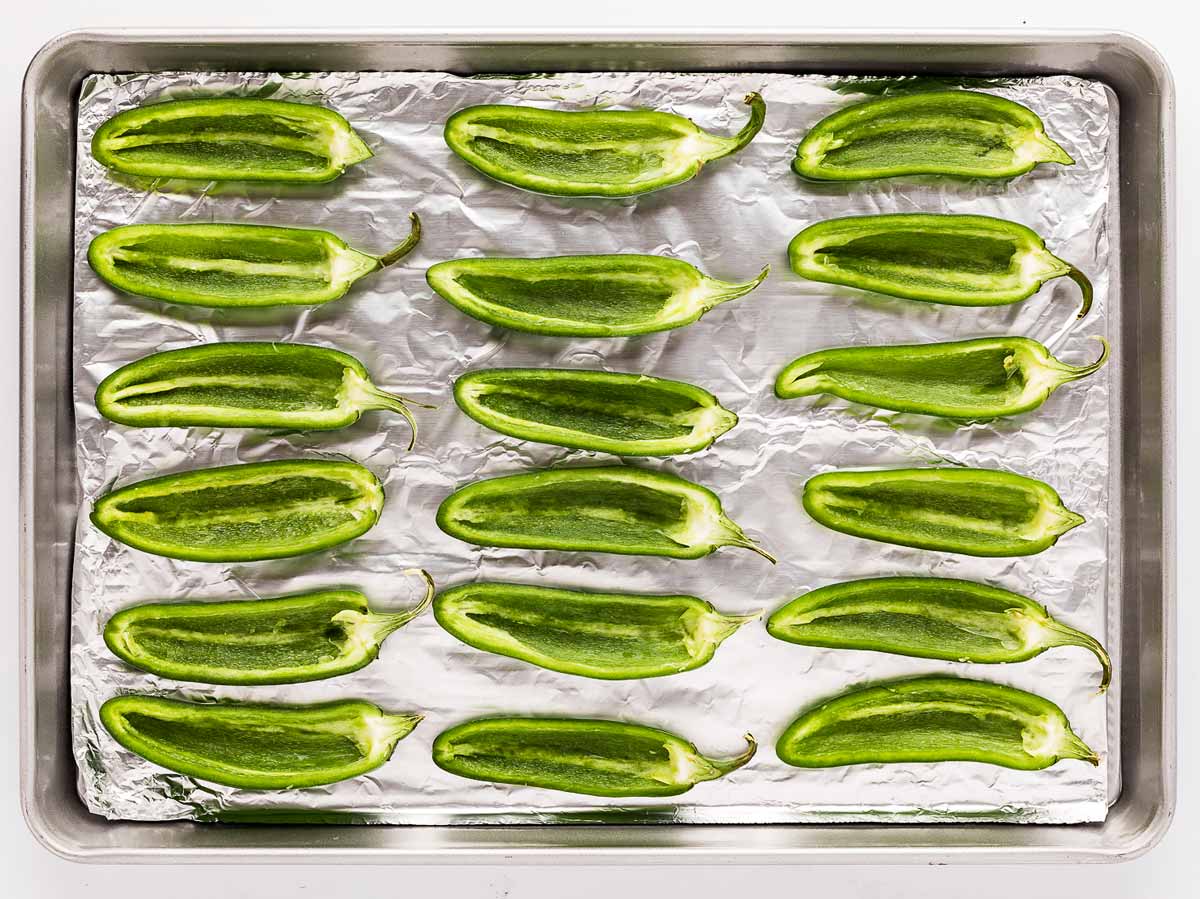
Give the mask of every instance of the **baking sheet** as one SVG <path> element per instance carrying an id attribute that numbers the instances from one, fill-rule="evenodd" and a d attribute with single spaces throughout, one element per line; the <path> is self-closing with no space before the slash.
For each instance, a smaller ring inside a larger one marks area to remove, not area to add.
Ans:
<path id="1" fill-rule="evenodd" d="M 1116 789 L 1116 696 L 1097 697 L 1095 660 L 1082 650 L 1060 649 L 1018 666 L 976 666 L 786 645 L 747 625 L 698 671 L 641 682 L 595 682 L 549 672 L 459 645 L 426 615 L 389 639 L 377 663 L 345 678 L 305 685 L 241 688 L 178 684 L 130 670 L 107 652 L 100 632 L 116 610 L 147 599 L 251 597 L 338 585 L 358 587 L 380 607 L 409 604 L 419 588 L 399 572 L 419 564 L 444 585 L 482 578 L 615 590 L 696 593 L 730 613 L 773 608 L 805 590 L 852 577 L 922 573 L 985 580 L 1037 597 L 1068 623 L 1115 641 L 1119 564 L 1108 526 L 1118 512 L 1110 474 L 1119 434 L 1115 362 L 1087 381 L 1061 389 L 1039 412 L 1008 422 L 964 427 L 822 399 L 779 402 L 770 389 L 785 362 L 814 349 L 850 343 L 932 341 L 1012 332 L 1036 337 L 1073 362 L 1096 353 L 1086 334 L 1116 332 L 1115 98 L 1100 83 L 1065 77 L 988 84 L 987 89 L 1031 105 L 1078 163 L 1072 168 L 1045 167 L 1007 184 L 921 179 L 848 186 L 805 185 L 788 168 L 795 145 L 812 122 L 878 85 L 818 76 L 608 73 L 468 80 L 438 73 L 346 73 L 303 76 L 168 73 L 90 78 L 80 94 L 76 213 L 75 377 L 81 508 L 74 572 L 72 634 L 73 740 L 84 801 L 96 813 L 128 819 L 299 817 L 409 823 L 601 820 L 728 822 L 867 820 L 1095 821 Z M 777 567 L 735 548 L 690 561 L 473 548 L 440 534 L 432 514 L 444 494 L 470 480 L 539 465 L 612 462 L 600 455 L 521 443 L 488 432 L 456 411 L 448 386 L 464 369 L 486 365 L 600 366 L 690 380 L 711 389 L 742 421 L 705 454 L 636 464 L 668 469 L 717 490 L 729 514 L 782 560 Z M 380 525 L 351 545 L 301 559 L 238 565 L 187 563 L 150 556 L 112 542 L 86 523 L 90 500 L 110 487 L 168 471 L 262 459 L 345 454 L 371 467 L 384 481 L 388 499 Z M 91 403 L 96 384 L 117 366 L 154 350 L 228 340 L 294 340 L 338 347 L 363 359 L 380 385 L 441 406 L 419 414 L 423 436 L 411 454 L 403 421 L 375 412 L 344 432 L 279 434 L 209 429 L 131 430 L 102 421 Z M 801 709 L 858 683 L 927 672 L 949 672 L 1014 684 L 1057 701 L 1104 761 L 1098 770 L 1072 761 L 1032 774 L 966 763 L 795 770 L 774 758 L 773 741 Z M 272 793 L 236 791 L 168 773 L 119 748 L 98 723 L 97 708 L 108 696 L 128 691 L 294 703 L 353 696 L 428 716 L 386 765 L 369 775 L 325 788 Z M 744 152 L 713 164 L 689 184 L 628 201 L 562 200 L 523 193 L 486 180 L 449 153 L 440 125 L 455 108 L 480 102 L 657 107 L 690 116 L 708 130 L 732 132 L 746 119 L 741 96 L 760 90 L 769 104 L 766 128 Z M 344 300 L 315 309 L 248 312 L 190 309 L 116 295 L 92 274 L 83 260 L 92 236 L 118 224 L 153 221 L 249 221 L 330 228 L 361 249 L 382 253 L 404 236 L 408 210 L 419 210 L 427 231 L 421 247 L 398 266 L 364 280 Z M 1092 274 L 1098 301 L 1089 319 L 1074 325 L 1077 289 L 1058 282 L 1014 307 L 974 310 L 909 303 L 801 281 L 787 270 L 786 243 L 803 225 L 836 215 L 907 211 L 977 212 L 1023 221 L 1046 237 L 1050 249 Z M 624 341 L 568 340 L 502 332 L 466 317 L 432 294 L 422 276 L 429 263 L 461 255 L 540 255 L 587 252 L 653 252 L 679 256 L 718 278 L 744 279 L 770 261 L 773 275 L 756 292 L 681 330 Z M 327 103 L 346 115 L 378 154 L 333 185 L 310 188 L 226 185 L 199 193 L 113 180 L 91 158 L 86 146 L 100 121 L 141 101 L 220 93 Z M 1046 480 L 1089 521 L 1042 555 L 1018 559 L 977 559 L 884 546 L 825 531 L 806 517 L 796 495 L 807 476 L 832 468 L 942 463 L 1006 468 Z M 747 730 L 763 744 L 750 766 L 674 799 L 621 802 L 469 781 L 439 771 L 428 758 L 431 739 L 452 723 L 494 713 L 616 717 L 666 727 L 713 755 L 736 752 Z"/>

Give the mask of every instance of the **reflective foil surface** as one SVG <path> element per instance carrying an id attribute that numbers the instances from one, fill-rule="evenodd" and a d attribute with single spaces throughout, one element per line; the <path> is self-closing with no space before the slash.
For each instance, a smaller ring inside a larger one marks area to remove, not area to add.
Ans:
<path id="1" fill-rule="evenodd" d="M 426 614 L 389 638 L 376 662 L 347 677 L 300 685 L 242 688 L 175 683 L 127 668 L 103 645 L 103 623 L 120 608 L 150 600 L 253 598 L 337 586 L 361 588 L 380 609 L 415 603 L 421 585 L 402 571 L 425 567 L 441 586 L 486 579 L 611 591 L 696 594 L 730 614 L 774 609 L 808 589 L 852 578 L 906 574 L 972 578 L 1031 595 L 1067 623 L 1101 637 L 1118 658 L 1119 547 L 1108 526 L 1116 518 L 1120 345 L 1106 370 L 1056 392 L 1040 410 L 1011 420 L 964 426 L 822 398 L 779 401 L 771 389 L 779 369 L 802 353 L 839 345 L 941 341 L 1010 333 L 1034 337 L 1072 364 L 1095 358 L 1092 334 L 1116 334 L 1116 99 L 1102 84 L 1065 76 L 972 85 L 1028 104 L 1078 164 L 1042 167 L 1009 183 L 928 178 L 831 185 L 805 183 L 789 169 L 796 144 L 819 118 L 884 86 L 877 80 L 774 74 L 595 73 L 513 78 L 366 72 L 299 75 L 169 73 L 91 77 L 79 99 L 74 317 L 75 402 L 81 502 L 74 568 L 72 636 L 73 740 L 82 798 L 93 812 L 120 819 L 327 820 L 393 823 L 943 821 L 1081 822 L 1101 820 L 1118 789 L 1117 694 L 1095 695 L 1099 672 L 1090 652 L 1062 647 L 1019 666 L 969 665 L 782 644 L 753 622 L 727 640 L 707 666 L 684 674 L 642 681 L 594 681 L 551 672 L 459 644 Z M 497 366 L 600 368 L 686 380 L 707 388 L 740 417 L 740 424 L 702 454 L 630 463 L 672 471 L 715 490 L 732 518 L 780 560 L 778 565 L 733 547 L 696 561 L 476 548 L 439 532 L 433 512 L 448 492 L 473 480 L 539 466 L 613 464 L 613 457 L 521 442 L 487 431 L 458 411 L 449 392 L 454 378 L 468 369 Z M 190 468 L 294 457 L 354 458 L 381 477 L 388 495 L 382 519 L 369 534 L 338 549 L 295 559 L 232 565 L 179 562 L 138 552 L 108 539 L 86 520 L 93 499 L 113 486 Z M 800 711 L 858 684 L 923 673 L 948 673 L 1012 684 L 1055 701 L 1103 760 L 1099 769 L 1074 761 L 1031 773 L 966 763 L 793 770 L 774 757 L 774 741 Z M 401 417 L 374 411 L 345 431 L 288 434 L 220 429 L 130 429 L 101 420 L 91 398 L 101 378 L 148 353 L 220 340 L 294 341 L 336 347 L 363 360 L 378 385 L 439 407 L 415 411 L 422 430 L 414 452 Z M 220 787 L 166 771 L 120 748 L 98 722 L 102 701 L 125 691 L 191 698 L 300 703 L 355 697 L 427 717 L 375 773 L 324 788 L 264 793 Z M 715 133 L 734 133 L 747 118 L 741 98 L 754 89 L 767 99 L 767 125 L 749 147 L 680 186 L 627 200 L 561 199 L 530 194 L 491 181 L 454 156 L 442 139 L 442 122 L 463 105 L 502 102 L 569 108 L 642 106 L 677 112 Z M 420 247 L 396 266 L 362 279 L 343 300 L 315 308 L 248 311 L 190 308 L 117 294 L 90 272 L 87 245 L 102 230 L 134 222 L 244 222 L 328 228 L 362 251 L 381 254 L 403 239 L 413 209 L 426 226 Z M 843 215 L 915 211 L 977 213 L 1022 221 L 1094 280 L 1097 301 L 1089 318 L 1075 323 L 1079 289 L 1063 278 L 1013 306 L 973 309 L 909 302 L 805 281 L 789 272 L 785 248 L 793 235 L 814 221 Z M 674 255 L 723 280 L 748 280 L 769 262 L 772 274 L 759 289 L 683 329 L 632 339 L 568 339 L 504 332 L 467 317 L 431 292 L 423 277 L 429 264 L 461 256 L 622 252 Z M 111 176 L 89 156 L 90 136 L 106 118 L 143 102 L 214 95 L 257 96 L 325 104 L 343 113 L 377 154 L 328 186 L 146 184 Z M 887 546 L 827 531 L 805 515 L 798 494 L 808 476 L 835 468 L 939 464 L 1002 468 L 1044 480 L 1089 521 L 1039 556 L 983 559 Z M 749 766 L 669 800 L 617 801 L 465 780 L 443 772 L 429 759 L 432 738 L 454 723 L 491 714 L 592 716 L 634 721 L 675 731 L 710 756 L 735 754 L 750 731 L 762 746 Z"/>

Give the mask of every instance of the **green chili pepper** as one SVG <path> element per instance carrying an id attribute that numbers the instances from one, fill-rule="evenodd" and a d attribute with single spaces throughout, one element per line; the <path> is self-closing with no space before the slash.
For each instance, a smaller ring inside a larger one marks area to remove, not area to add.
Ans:
<path id="1" fill-rule="evenodd" d="M 782 370 L 775 383 L 775 395 L 785 399 L 825 393 L 850 401 L 892 410 L 971 420 L 985 420 L 1035 410 L 1061 385 L 1093 374 L 1106 363 L 1110 347 L 1104 338 L 1098 337 L 1103 346 L 1101 357 L 1090 365 L 1072 366 L 1055 359 L 1042 344 L 1025 337 L 1007 336 L 922 345 L 872 346 L 826 349 L 798 358 Z"/>
<path id="2" fill-rule="evenodd" d="M 382 510 L 384 495 L 380 482 L 369 470 L 354 462 L 315 460 L 294 460 L 243 464 L 189 471 L 145 480 L 108 493 L 95 501 L 90 520 L 105 534 L 144 552 L 181 559 L 211 562 L 243 562 L 294 556 L 329 548 L 362 535 L 374 525 Z"/>
<path id="3" fill-rule="evenodd" d="M 716 760 L 701 755 L 694 745 L 668 732 L 646 726 L 606 720 L 500 717 L 468 721 L 440 733 L 433 743 L 433 761 L 443 770 L 467 778 L 608 797 L 647 797 L 680 795 L 699 782 L 714 780 L 743 766 L 754 756 L 757 746 L 751 734 L 744 735 L 750 747 L 738 757 Z"/>
<path id="4" fill-rule="evenodd" d="M 766 106 L 760 94 L 750 93 L 743 101 L 752 108 L 749 122 L 734 137 L 721 137 L 701 131 L 692 121 L 678 115 L 645 109 L 630 111 L 602 110 L 566 111 L 509 105 L 478 105 L 459 110 L 446 123 L 444 137 L 451 149 L 480 172 L 504 183 L 540 193 L 562 196 L 627 197 L 682 183 L 694 177 L 707 162 L 736 153 L 750 143 L 764 123 Z"/>
<path id="5" fill-rule="evenodd" d="M 622 455 L 668 455 L 701 451 L 737 423 L 737 416 L 720 405 L 711 393 L 690 384 L 642 375 L 583 370 L 514 368 L 471 371 L 456 380 L 453 393 L 458 406 L 475 421 L 503 434 L 531 441 Z"/>
<path id="6" fill-rule="evenodd" d="M 322 304 L 342 297 L 356 281 L 401 259 L 418 244 L 421 226 L 415 213 L 410 215 L 413 230 L 404 242 L 384 256 L 376 257 L 353 250 L 341 239 L 328 231 L 243 224 L 153 224 L 120 226 L 97 236 L 88 247 L 89 266 L 109 285 L 124 292 L 179 304 L 213 307 L 259 307 Z"/>
<path id="7" fill-rule="evenodd" d="M 761 615 L 729 616 L 718 613 L 711 604 L 693 596 L 598 593 L 501 583 L 471 583 L 445 590 L 434 599 L 434 614 L 439 624 L 459 640 L 478 649 L 519 659 L 554 671 L 601 679 L 635 679 L 671 675 L 706 665 L 722 642 L 743 624 Z"/>
<path id="8" fill-rule="evenodd" d="M 1046 699 L 1012 687 L 954 677 L 922 677 L 855 689 L 805 712 L 788 727 L 777 743 L 777 754 L 783 762 L 797 767 L 814 768 L 880 763 L 971 761 L 1024 770 L 1040 770 L 1065 759 L 1078 759 L 1098 766 L 1099 758 L 1074 732 L 1061 708 Z"/>
<path id="9" fill-rule="evenodd" d="M 476 545 L 659 556 L 689 559 L 702 557 L 725 545 L 747 548 L 774 562 L 774 558 L 751 541 L 738 525 L 724 515 L 719 498 L 707 489 L 671 474 L 622 466 L 535 471 L 479 481 L 457 490 L 442 502 L 437 513 L 437 525 L 449 535 Z"/>
<path id="10" fill-rule="evenodd" d="M 427 281 L 437 293 L 464 313 L 494 326 L 552 336 L 626 337 L 673 329 L 690 324 L 719 304 L 742 297 L 760 284 L 770 271 L 767 265 L 754 280 L 740 284 L 712 279 L 684 261 L 659 256 L 623 254 L 615 255 L 532 258 L 466 258 L 437 263 L 427 271 Z"/>
<path id="11" fill-rule="evenodd" d="M 834 584 L 803 594 L 772 614 L 767 621 L 767 632 L 780 640 L 808 646 L 869 650 L 951 661 L 982 663 L 1023 662 L 1057 646 L 1080 646 L 1094 652 L 1102 667 L 1101 693 L 1107 689 L 1111 679 L 1111 660 L 1097 639 L 1053 619 L 1045 607 L 1026 597 L 997 587 L 958 579 L 923 577 L 882 577 Z"/>
<path id="12" fill-rule="evenodd" d="M 792 167 L 799 174 L 812 180 L 849 181 L 919 174 L 934 174 L 988 178 L 1007 178 L 1026 173 L 1044 161 L 1072 165 L 1075 161 L 1047 135 L 1042 121 L 1032 110 L 1002 97 L 974 91 L 950 90 L 876 99 L 847 107 L 819 121 L 801 141 Z"/>
<path id="13" fill-rule="evenodd" d="M 319 591 L 270 599 L 219 602 L 147 603 L 117 612 L 104 627 L 104 640 L 111 651 L 128 664 L 162 677 L 201 683 L 247 685 L 300 683 L 333 677 L 358 670 L 374 660 L 384 639 L 428 608 L 434 593 L 433 581 L 425 571 L 409 570 L 427 580 L 427 596 L 415 608 L 395 613 L 372 613 L 365 596 L 354 590 Z"/>
<path id="14" fill-rule="evenodd" d="M 328 348 L 296 344 L 256 342 L 213 343 L 157 353 L 121 367 L 102 381 L 94 395 L 98 411 L 110 420 L 133 427 L 240 427 L 320 430 L 341 428 L 356 422 L 364 411 L 384 408 L 402 414 L 414 430 L 410 450 L 416 438 L 416 423 L 406 405 L 410 400 L 375 388 L 365 367 L 353 356 Z"/>
<path id="15" fill-rule="evenodd" d="M 1092 304 L 1092 286 L 1083 272 L 1047 251 L 1043 239 L 1027 227 L 1011 221 L 976 215 L 925 214 L 889 214 L 839 218 L 813 224 L 794 237 L 789 246 L 790 267 L 801 277 L 919 301 L 966 306 L 1006 305 L 1031 297 L 1047 281 L 1066 275 L 1076 282 L 1084 295 L 1078 319 L 1086 315 Z"/>
<path id="16" fill-rule="evenodd" d="M 346 167 L 372 157 L 372 153 L 341 115 L 325 107 L 272 100 L 246 99 L 201 99 L 158 103 L 125 111 L 107 120 L 94 135 L 91 152 L 98 162 L 114 171 L 139 176 L 210 180 L 329 182 L 342 174 Z"/>
<path id="17" fill-rule="evenodd" d="M 1007 472 L 972 468 L 927 468 L 853 471 L 833 471 L 810 478 L 803 489 L 803 507 L 819 524 L 854 536 L 911 547 L 978 556 L 1016 556 L 1038 553 L 1052 546 L 1062 534 L 1084 523 L 1084 517 L 1066 509 L 1057 493 L 1046 483 Z"/>
<path id="18" fill-rule="evenodd" d="M 100 709 L 101 720 L 108 731 L 123 747 L 165 768 L 209 782 L 254 790 L 294 789 L 329 784 L 370 772 L 388 760 L 399 740 L 411 732 L 423 716 L 384 714 L 377 706 L 357 699 L 306 706 L 267 705 L 236 703 L 194 703 L 134 694 L 110 698 Z"/>

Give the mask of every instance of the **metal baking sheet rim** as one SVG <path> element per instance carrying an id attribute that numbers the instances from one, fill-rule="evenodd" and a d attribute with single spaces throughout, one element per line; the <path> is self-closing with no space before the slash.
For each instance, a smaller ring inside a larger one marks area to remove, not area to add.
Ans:
<path id="1" fill-rule="evenodd" d="M 31 183 L 34 129 L 32 103 L 47 59 L 80 43 L 107 42 L 161 43 L 188 38 L 233 45 L 254 42 L 427 43 L 433 45 L 539 42 L 566 44 L 602 42 L 606 49 L 629 43 L 686 45 L 714 42 L 740 46 L 823 42 L 834 48 L 843 43 L 885 44 L 889 37 L 943 44 L 1017 44 L 1051 46 L 1058 42 L 1095 41 L 1129 52 L 1152 71 L 1167 111 L 1160 135 L 1163 144 L 1165 197 L 1173 199 L 1171 77 L 1153 49 L 1131 36 L 1078 32 L 1038 35 L 981 32 L 893 33 L 816 32 L 763 36 L 702 31 L 687 35 L 651 32 L 634 35 L 619 33 L 560 34 L 552 32 L 483 34 L 427 30 L 395 35 L 365 35 L 341 32 L 222 32 L 210 35 L 137 31 L 116 35 L 76 32 L 48 43 L 32 62 L 25 82 L 22 166 L 22 421 L 21 425 L 22 595 L 22 806 L 34 834 L 51 850 L 74 859 L 194 857 L 199 853 L 210 861 L 259 860 L 296 861 L 296 855 L 313 853 L 311 847 L 278 847 L 231 851 L 229 846 L 180 850 L 112 848 L 89 851 L 65 844 L 50 833 L 30 788 L 37 749 L 32 728 L 35 696 L 31 664 L 33 641 L 33 593 L 29 567 L 34 548 L 32 471 L 34 402 L 31 376 L 34 263 L 32 252 L 35 199 Z M 1071 849 L 1061 846 L 998 847 L 984 842 L 955 846 L 942 845 L 934 857 L 993 861 L 1027 849 L 1031 860 L 1098 857 L 1129 857 L 1150 848 L 1167 828 L 1173 804 L 1173 524 L 1174 520 L 1173 249 L 1171 243 L 1174 211 L 1169 202 L 1163 213 L 1163 382 L 1162 407 L 1164 647 L 1164 801 L 1138 843 L 1118 851 Z M 711 860 L 788 861 L 801 857 L 806 861 L 926 861 L 930 856 L 914 846 L 772 846 L 753 849 L 737 838 L 732 844 L 674 846 L 620 845 L 624 840 L 577 850 L 569 846 L 525 848 L 514 845 L 453 847 L 422 839 L 431 846 L 402 849 L 393 846 L 318 852 L 307 858 L 329 862 L 333 857 L 438 861 L 471 857 L 484 861 L 497 855 L 551 857 L 582 861 L 657 861 L 702 852 Z M 792 831 L 793 825 L 743 825 L 702 827 L 708 833 L 766 829 Z M 589 827 L 588 832 L 638 833 L 657 829 L 650 825 L 636 828 Z M 512 828 L 481 828 L 494 834 Z M 802 825 L 807 830 L 825 830 L 824 826 Z M 1064 829 L 1050 824 L 1030 829 Z"/>

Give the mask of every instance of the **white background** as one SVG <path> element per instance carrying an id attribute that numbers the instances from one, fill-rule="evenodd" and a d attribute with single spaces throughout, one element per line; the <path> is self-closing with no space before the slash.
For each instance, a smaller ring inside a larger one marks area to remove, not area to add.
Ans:
<path id="1" fill-rule="evenodd" d="M 10 293 L 0 308 L 0 357 L 10 361 L 0 369 L 0 419 L 8 428 L 0 442 L 0 499 L 10 513 L 0 521 L 0 569 L 9 572 L 9 627 L 0 629 L 0 732 L 0 852 L 9 897 L 206 897 L 373 897 L 433 894 L 449 897 L 537 897 L 686 896 L 701 899 L 722 896 L 923 897 L 1038 899 L 1047 896 L 1193 898 L 1200 882 L 1198 786 L 1186 759 L 1195 734 L 1188 684 L 1200 671 L 1189 645 L 1200 636 L 1200 618 L 1188 609 L 1190 577 L 1181 577 L 1180 646 L 1181 713 L 1179 807 L 1173 828 L 1160 846 L 1143 858 L 1123 865 L 1025 868 L 773 868 L 689 866 L 685 868 L 527 868 L 518 866 L 458 868 L 217 868 L 80 866 L 57 859 L 33 841 L 22 820 L 18 801 L 16 583 L 17 517 L 17 273 L 19 90 L 23 69 L 42 43 L 61 31 L 83 27 L 426 27 L 647 28 L 725 27 L 752 30 L 843 27 L 894 28 L 1102 28 L 1134 31 L 1157 47 L 1175 72 L 1178 94 L 1180 347 L 1199 337 L 1191 290 L 1200 200 L 1195 175 L 1200 107 L 1188 82 L 1200 75 L 1194 36 L 1200 16 L 1183 4 L 1102 0 L 1055 4 L 1000 0 L 984 4 L 906 0 L 856 0 L 848 5 L 754 0 L 649 4 L 645 0 L 503 3 L 456 0 L 430 8 L 389 0 L 250 2 L 246 0 L 45 0 L 35 4 L 10 4 L 0 39 L 2 149 L 5 163 L 0 195 L 9 214 L 0 220 L 0 256 Z M 1180 510 L 1179 543 L 1183 560 L 1197 536 L 1186 512 L 1200 494 L 1187 465 L 1200 414 L 1186 387 L 1195 378 L 1195 354 L 1180 352 Z"/>

